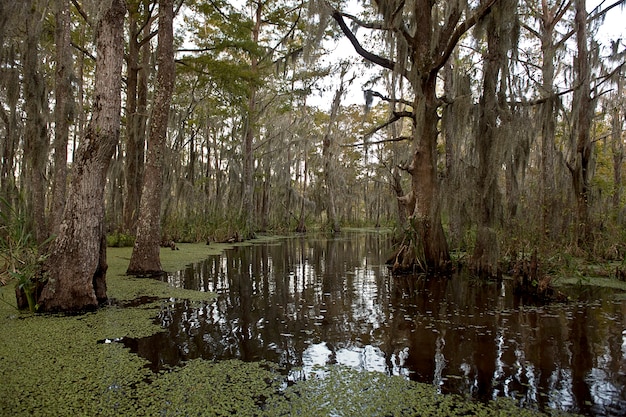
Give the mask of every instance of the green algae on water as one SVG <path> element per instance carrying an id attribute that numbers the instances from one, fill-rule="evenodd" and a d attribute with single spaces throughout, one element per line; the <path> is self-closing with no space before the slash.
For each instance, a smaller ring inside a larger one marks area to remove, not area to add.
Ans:
<path id="1" fill-rule="evenodd" d="M 171 298 L 208 300 L 212 294 L 172 288 L 169 284 L 150 279 L 131 278 L 124 275 L 130 248 L 111 248 L 109 252 L 108 289 L 110 298 L 129 301 L 141 297 L 157 297 L 157 301 L 126 308 L 113 304 L 83 315 L 35 315 L 16 311 L 13 284 L 0 288 L 0 296 L 5 302 L 0 303 L 0 416 L 165 416 L 188 415 L 213 416 L 229 415 L 252 416 L 324 416 L 428 415 L 527 416 L 540 414 L 529 410 L 518 409 L 511 400 L 501 400 L 488 404 L 473 402 L 456 395 L 439 395 L 433 386 L 373 372 L 359 372 L 350 368 L 333 366 L 318 370 L 315 377 L 288 385 L 284 374 L 277 365 L 265 362 L 248 363 L 236 360 L 216 362 L 196 359 L 166 372 L 154 373 L 147 367 L 148 363 L 115 340 L 126 336 L 140 338 L 163 330 L 153 322 L 163 304 Z M 181 245 L 180 251 L 163 250 L 163 268 L 171 271 L 209 256 L 206 245 Z"/>

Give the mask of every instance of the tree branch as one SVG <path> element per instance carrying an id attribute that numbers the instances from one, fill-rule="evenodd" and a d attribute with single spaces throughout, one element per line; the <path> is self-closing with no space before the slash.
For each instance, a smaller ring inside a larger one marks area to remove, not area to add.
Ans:
<path id="1" fill-rule="evenodd" d="M 365 90 L 364 92 L 369 95 L 373 97 L 377 97 L 384 101 L 391 103 L 397 103 L 402 104 L 408 106 L 412 106 L 414 102 L 403 99 L 395 99 L 385 96 L 378 92 L 370 89 L 371 90 Z"/>
<path id="2" fill-rule="evenodd" d="M 77 11 L 87 24 L 91 27 L 93 27 L 93 23 L 87 14 L 86 14 L 77 0 L 71 0 L 72 4 L 73 4 Z"/>
<path id="3" fill-rule="evenodd" d="M 343 14 L 337 10 L 333 8 L 332 16 L 339 26 L 344 34 L 351 43 L 357 53 L 367 60 L 384 68 L 395 71 L 399 68 L 396 63 L 388 59 L 372 53 L 363 48 L 354 34 L 347 26 L 343 18 Z M 407 77 L 406 71 L 401 71 L 401 75 Z"/>
<path id="4" fill-rule="evenodd" d="M 371 137 L 375 133 L 382 129 L 403 118 L 411 118 L 415 123 L 415 113 L 407 111 L 403 111 L 401 112 L 393 112 L 391 118 L 384 123 L 380 125 L 376 126 L 364 134 L 364 138 Z"/>
<path id="5" fill-rule="evenodd" d="M 592 15 L 588 16 L 587 23 L 589 23 L 605 15 L 609 11 L 614 8 L 626 4 L 626 0 L 618 0 L 601 11 L 599 11 Z M 556 43 L 556 47 L 560 47 L 572 36 L 577 32 L 575 30 L 571 30 L 571 31 L 564 35 L 560 41 Z M 599 9 L 600 5 L 593 10 L 593 12 Z"/>
<path id="6" fill-rule="evenodd" d="M 72 41 L 70 43 L 72 47 L 73 47 L 89 58 L 95 62 L 96 58 L 93 54 L 83 47 L 79 45 Z"/>
<path id="7" fill-rule="evenodd" d="M 363 146 L 374 145 L 391 142 L 409 141 L 413 139 L 413 137 L 409 136 L 401 136 L 393 138 L 375 141 L 367 142 L 365 141 L 357 143 L 351 144 L 345 144 L 339 146 L 343 147 L 354 147 Z"/>
<path id="8" fill-rule="evenodd" d="M 473 15 L 469 17 L 455 29 L 448 39 L 445 48 L 438 54 L 439 58 L 431 70 L 431 74 L 436 74 L 443 66 L 445 64 L 457 45 L 461 37 L 481 19 L 489 13 L 492 6 L 499 0 L 487 0 L 487 2 L 476 11 Z"/>

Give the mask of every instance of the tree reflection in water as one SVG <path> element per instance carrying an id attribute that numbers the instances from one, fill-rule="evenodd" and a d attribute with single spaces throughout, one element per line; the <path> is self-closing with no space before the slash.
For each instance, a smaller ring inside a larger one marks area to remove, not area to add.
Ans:
<path id="1" fill-rule="evenodd" d="M 545 409 L 551 408 L 597 415 L 623 415 L 626 411 L 626 313 L 626 302 L 614 300 L 608 295 L 581 296 L 571 303 L 538 306 L 525 304 L 511 293 L 508 283 L 485 283 L 458 276 L 450 278 L 391 277 L 384 263 L 390 250 L 388 235 L 376 233 L 353 233 L 330 239 L 303 237 L 288 238 L 276 243 L 238 247 L 167 277 L 172 284 L 185 288 L 215 292 L 219 295 L 213 303 L 172 302 L 163 306 L 158 318 L 165 331 L 144 339 L 125 339 L 124 344 L 150 361 L 154 370 L 180 364 L 192 358 L 219 360 L 236 358 L 246 361 L 267 360 L 282 364 L 291 380 L 306 379 L 317 365 L 340 364 L 363 370 L 376 371 L 434 384 L 442 392 L 465 393 L 483 401 L 502 396 L 517 398 L 518 404 Z"/>

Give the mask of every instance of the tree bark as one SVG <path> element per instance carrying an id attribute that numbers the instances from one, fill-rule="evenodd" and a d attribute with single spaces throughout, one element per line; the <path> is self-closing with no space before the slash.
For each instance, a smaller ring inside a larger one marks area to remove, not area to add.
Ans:
<path id="1" fill-rule="evenodd" d="M 415 90 L 423 93 L 416 95 L 414 107 L 416 123 L 414 128 L 416 146 L 414 147 L 412 161 L 409 168 L 412 181 L 412 190 L 411 199 L 414 204 L 409 220 L 411 231 L 407 254 L 401 263 L 394 268 L 398 273 L 417 268 L 424 271 L 441 272 L 448 268 L 450 259 L 449 250 L 441 220 L 440 193 L 437 175 L 438 101 L 436 95 L 436 72 L 431 75 L 422 80 L 419 87 Z"/>
<path id="2" fill-rule="evenodd" d="M 71 87 L 72 63 L 72 57 L 70 49 L 70 17 L 69 0 L 56 0 L 56 27 L 55 32 L 56 54 L 55 89 L 55 109 L 54 114 L 55 120 L 54 155 L 54 177 L 52 199 L 52 209 L 51 232 L 57 235 L 63 216 L 63 210 L 65 205 L 67 174 L 67 160 L 68 154 L 67 149 L 69 137 L 69 129 L 74 113 L 74 105 Z"/>
<path id="3" fill-rule="evenodd" d="M 614 98 L 615 102 L 611 111 L 611 146 L 613 158 L 613 172 L 614 186 L 612 200 L 612 207 L 615 213 L 617 214 L 621 200 L 622 190 L 622 167 L 624 159 L 624 144 L 622 140 L 624 125 L 624 113 L 623 78 L 619 77 L 617 81 L 617 91 Z"/>
<path id="4" fill-rule="evenodd" d="M 338 89 L 335 93 L 331 107 L 331 111 L 326 131 L 322 141 L 322 152 L 324 168 L 324 179 L 325 185 L 326 203 L 328 227 L 332 233 L 336 233 L 340 232 L 340 225 L 338 219 L 336 203 L 336 181 L 334 175 L 337 168 L 333 166 L 334 160 L 333 137 L 333 127 L 335 126 L 344 90 L 344 79 L 346 68 L 344 67 L 341 74 L 340 85 Z"/>
<path id="5" fill-rule="evenodd" d="M 242 201 L 242 216 L 244 220 L 246 238 L 254 236 L 256 230 L 254 195 L 254 153 L 253 144 L 258 116 L 257 93 L 258 87 L 251 82 L 249 89 L 248 105 L 243 142 L 243 178 Z M 251 35 L 251 39 L 253 43 L 258 44 L 262 22 L 262 17 L 264 2 L 259 1 L 255 10 L 254 23 Z M 250 71 L 254 74 L 258 73 L 259 62 L 257 57 L 251 51 L 251 62 Z"/>
<path id="6" fill-rule="evenodd" d="M 27 205 L 33 224 L 33 229 L 37 242 L 42 243 L 48 236 L 48 229 L 46 223 L 45 206 L 46 165 L 49 146 L 46 119 L 47 107 L 46 86 L 40 66 L 39 47 L 42 25 L 43 7 L 38 0 L 32 0 L 28 6 L 27 19 L 27 32 L 24 46 L 23 59 L 24 96 L 26 115 L 26 124 L 25 124 L 23 177 L 27 180 L 26 185 L 28 190 L 27 197 Z"/>
<path id="7" fill-rule="evenodd" d="M 0 191 L 3 198 L 10 202 L 12 207 L 16 206 L 17 191 L 15 173 L 15 160 L 19 142 L 18 127 L 18 111 L 19 89 L 19 72 L 14 63 L 6 69 L 6 101 L 10 110 L 7 114 L 0 105 L 0 115 L 5 125 L 5 136 L 2 142 L 2 154 L 0 172 Z"/>
<path id="8" fill-rule="evenodd" d="M 174 88 L 175 72 L 173 40 L 173 0 L 159 0 L 159 9 L 157 62 L 158 66 L 156 84 L 156 89 L 150 125 L 147 156 L 136 239 L 127 273 L 135 275 L 151 275 L 163 273 L 160 261 L 161 225 L 161 208 L 163 184 L 163 165 L 172 92 Z"/>
<path id="9" fill-rule="evenodd" d="M 127 118 L 125 168 L 125 197 L 124 201 L 123 226 L 124 230 L 129 233 L 135 233 L 141 197 L 144 162 L 144 153 L 147 117 L 146 113 L 147 103 L 147 88 L 150 59 L 150 43 L 138 40 L 141 30 L 138 20 L 141 16 L 138 1 L 129 15 L 129 39 L 127 69 L 127 91 L 126 114 Z M 150 25 L 145 23 L 151 16 L 145 16 L 143 23 L 143 40 L 148 40 Z"/>
<path id="10" fill-rule="evenodd" d="M 20 78 L 18 66 L 14 54 L 14 48 L 5 48 L 5 37 L 11 23 L 21 24 L 23 20 L 20 11 L 22 3 L 12 1 L 0 1 L 0 46 L 6 49 L 2 55 L 4 61 L 3 70 L 3 78 L 0 84 L 3 88 L 5 105 L 10 110 L 6 111 L 4 106 L 0 105 L 0 118 L 5 127 L 4 136 L 0 142 L 0 197 L 5 198 L 11 207 L 16 207 L 18 194 L 15 171 L 16 157 L 19 146 L 18 122 L 20 91 Z"/>
<path id="11" fill-rule="evenodd" d="M 48 279 L 38 301 L 41 311 L 77 311 L 96 308 L 98 304 L 106 299 L 106 263 L 104 247 L 104 193 L 107 169 L 119 138 L 121 102 L 121 73 L 123 58 L 123 22 L 126 9 L 124 0 L 112 0 L 101 14 L 96 26 L 96 48 L 97 52 L 93 112 L 87 131 L 76 152 L 64 215 L 47 264 Z"/>
<path id="12" fill-rule="evenodd" d="M 540 184 L 541 232 L 546 239 L 550 240 L 557 236 L 559 231 L 558 225 L 559 217 L 555 163 L 557 154 L 556 147 L 556 115 L 558 102 L 555 92 L 554 82 L 555 74 L 555 59 L 557 50 L 563 43 L 555 41 L 555 29 L 569 9 L 567 0 L 559 0 L 552 4 L 545 0 L 541 0 L 541 12 L 537 19 L 539 23 L 539 31 L 529 28 L 530 33 L 538 37 L 541 44 L 542 60 L 541 69 L 542 75 L 541 94 L 544 101 L 540 104 L 541 152 L 541 180 Z"/>
<path id="13" fill-rule="evenodd" d="M 500 7 L 501 2 L 493 9 L 498 9 L 501 13 L 495 12 L 488 17 L 487 30 L 487 49 L 483 56 L 483 92 L 479 104 L 480 112 L 476 137 L 476 144 L 479 161 L 479 167 L 475 206 L 477 213 L 478 228 L 475 246 L 472 258 L 472 268 L 478 275 L 487 277 L 496 276 L 499 272 L 498 264 L 500 256 L 500 249 L 497 237 L 496 230 L 502 204 L 497 182 L 498 171 L 502 164 L 502 159 L 497 151 L 498 131 L 498 118 L 499 112 L 497 96 L 498 90 L 498 82 L 505 57 L 502 46 L 502 38 L 505 34 L 501 27 L 506 23 L 496 21 L 497 18 L 502 19 L 504 14 Z"/>
<path id="14" fill-rule="evenodd" d="M 575 147 L 573 160 L 569 164 L 573 188 L 576 197 L 577 215 L 577 243 L 581 248 L 589 243 L 590 234 L 589 213 L 589 183 L 591 175 L 591 168 L 592 146 L 590 135 L 592 116 L 592 101 L 590 95 L 590 79 L 591 75 L 587 39 L 587 16 L 585 0 L 575 0 L 575 6 L 576 10 L 575 21 L 577 48 L 577 55 L 575 59 L 575 66 L 576 80 L 578 87 L 575 92 L 573 103 L 574 124 L 572 134 L 573 141 Z"/>

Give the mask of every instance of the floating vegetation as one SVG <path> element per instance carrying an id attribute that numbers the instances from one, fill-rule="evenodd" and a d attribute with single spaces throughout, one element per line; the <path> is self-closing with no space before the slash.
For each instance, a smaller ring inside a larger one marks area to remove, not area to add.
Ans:
<path id="1" fill-rule="evenodd" d="M 125 262 L 120 255 L 125 248 L 115 248 L 109 255 L 109 295 L 125 302 L 112 303 L 95 312 L 78 315 L 38 315 L 16 311 L 13 285 L 0 287 L 0 296 L 4 301 L 0 306 L 0 415 L 15 416 L 172 416 L 176 415 L 305 416 L 433 416 L 476 415 L 521 416 L 540 415 L 536 411 L 517 408 L 512 400 L 503 399 L 487 404 L 471 401 L 457 395 L 438 395 L 435 387 L 410 381 L 398 376 L 390 377 L 378 372 L 362 372 L 342 366 L 319 367 L 306 382 L 288 383 L 286 374 L 276 365 L 265 361 L 248 363 L 237 360 L 213 361 L 196 359 L 159 373 L 152 373 L 147 361 L 132 353 L 120 343 L 112 343 L 124 337 L 147 337 L 163 330 L 153 322 L 161 304 L 172 298 L 188 298 L 208 299 L 212 294 L 171 288 L 168 284 L 148 279 L 138 279 L 121 276 Z M 180 254 L 188 245 L 181 245 Z"/>

